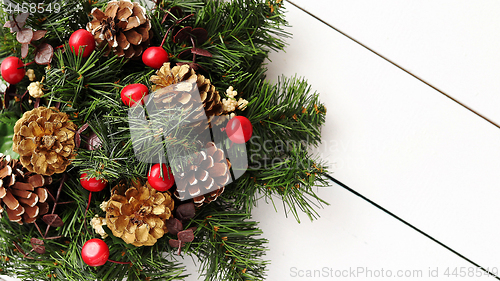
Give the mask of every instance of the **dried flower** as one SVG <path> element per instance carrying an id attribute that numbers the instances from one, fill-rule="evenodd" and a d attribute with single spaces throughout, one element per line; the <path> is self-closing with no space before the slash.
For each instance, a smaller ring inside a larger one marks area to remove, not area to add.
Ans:
<path id="1" fill-rule="evenodd" d="M 238 109 L 241 109 L 239 110 L 244 111 L 246 108 L 248 104 L 248 101 L 242 98 L 240 98 L 237 103 L 238 105 Z"/>
<path id="2" fill-rule="evenodd" d="M 222 99 L 223 107 L 223 111 L 226 113 L 230 113 L 236 110 L 237 108 L 243 111 L 246 107 L 248 103 L 248 101 L 242 98 L 238 100 L 236 100 L 237 91 L 233 89 L 234 88 L 230 85 L 226 91 L 226 94 L 228 98 Z"/>
<path id="3" fill-rule="evenodd" d="M 30 83 L 30 84 L 27 89 L 28 89 L 30 96 L 32 96 L 34 98 L 39 98 L 43 96 L 44 94 L 42 88 L 42 86 L 39 81 L 35 82 Z"/>
<path id="4" fill-rule="evenodd" d="M 100 207 L 102 211 L 106 211 L 107 205 L 109 201 L 103 201 L 100 205 Z"/>
<path id="5" fill-rule="evenodd" d="M 26 73 L 26 77 L 27 75 L 30 81 L 34 81 L 36 78 L 36 76 L 33 69 L 28 69 Z"/>
<path id="6" fill-rule="evenodd" d="M 231 112 L 235 110 L 236 110 L 237 105 L 237 101 L 233 99 L 222 99 L 223 107 L 224 112 Z"/>
<path id="7" fill-rule="evenodd" d="M 106 225 L 106 219 L 97 215 L 91 220 L 91 224 L 93 228 L 97 234 L 101 235 L 102 238 L 106 238 L 108 236 L 106 232 L 104 231 L 103 226 L 104 225 Z"/>

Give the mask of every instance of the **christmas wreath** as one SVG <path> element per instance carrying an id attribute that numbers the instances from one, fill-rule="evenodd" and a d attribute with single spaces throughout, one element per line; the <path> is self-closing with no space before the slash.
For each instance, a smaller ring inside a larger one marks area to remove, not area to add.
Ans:
<path id="1" fill-rule="evenodd" d="M 178 256 L 191 255 L 199 262 L 201 274 L 205 280 L 265 280 L 265 240 L 256 222 L 251 220 L 251 211 L 259 198 L 282 201 L 285 213 L 297 217 L 302 211 L 312 219 L 318 216 L 314 208 L 324 202 L 314 192 L 313 187 L 326 185 L 324 165 L 307 150 L 320 142 L 320 129 L 325 120 L 326 109 L 303 79 L 282 77 L 275 85 L 265 80 L 265 63 L 270 51 L 284 50 L 284 38 L 289 36 L 282 28 L 286 25 L 281 0 L 204 0 L 168 0 L 149 2 L 83 0 L 33 1 L 12 0 L 1 7 L 0 49 L 2 86 L 0 110 L 0 274 L 33 280 L 180 280 L 187 276 Z"/>

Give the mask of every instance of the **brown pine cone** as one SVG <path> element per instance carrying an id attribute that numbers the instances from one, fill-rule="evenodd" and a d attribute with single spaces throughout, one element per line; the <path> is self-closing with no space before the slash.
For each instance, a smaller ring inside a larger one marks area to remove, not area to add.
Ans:
<path id="1" fill-rule="evenodd" d="M 220 149 L 216 147 L 215 143 L 211 142 L 206 145 L 206 150 L 197 153 L 187 170 L 175 175 L 177 189 L 174 195 L 178 198 L 182 200 L 193 198 L 195 204 L 199 206 L 205 203 L 209 203 L 217 199 L 224 191 L 224 186 L 231 181 L 231 177 L 230 170 L 231 164 L 226 158 L 224 152 Z"/>
<path id="2" fill-rule="evenodd" d="M 41 175 L 32 173 L 28 171 L 20 164 L 18 160 L 0 154 L 0 218 L 6 206 L 7 215 L 10 221 L 16 222 L 20 224 L 27 223 L 32 223 L 49 211 L 49 206 L 46 201 L 48 197 L 48 193 L 46 186 L 52 183 L 52 178 L 49 176 L 45 177 Z"/>
<path id="3" fill-rule="evenodd" d="M 123 1 L 112 1 L 108 3 L 104 12 L 94 7 L 92 11 L 93 20 L 87 24 L 87 30 L 91 32 L 99 48 L 105 48 L 107 56 L 112 51 L 119 57 L 124 56 L 128 58 L 135 57 L 139 57 L 145 49 L 149 46 L 149 42 L 152 35 L 150 22 L 146 15 L 146 10 L 138 2 Z"/>
<path id="4" fill-rule="evenodd" d="M 76 129 L 76 125 L 69 120 L 69 116 L 65 113 L 60 112 L 57 108 L 53 107 L 49 108 L 39 107 L 23 114 L 22 118 L 17 121 L 14 127 L 13 150 L 20 155 L 20 162 L 28 171 L 43 175 L 51 175 L 64 172 L 71 161 L 75 156 L 74 150 L 75 146 L 74 137 Z"/>
<path id="5" fill-rule="evenodd" d="M 137 181 L 132 186 L 122 183 L 113 188 L 111 199 L 105 204 L 106 216 L 106 224 L 116 237 L 120 237 L 127 243 L 136 246 L 151 246 L 155 244 L 157 240 L 163 236 L 167 230 L 165 221 L 171 217 L 171 212 L 174 207 L 174 202 L 169 192 L 158 192 L 147 183 L 144 185 Z"/>
<path id="6" fill-rule="evenodd" d="M 195 72 L 189 65 L 175 66 L 171 69 L 170 63 L 166 63 L 149 79 L 153 83 L 152 90 L 157 91 L 154 96 L 155 99 L 161 100 L 162 103 L 171 106 L 180 106 L 186 108 L 190 108 L 194 101 L 191 96 L 191 89 L 186 90 L 178 89 L 174 89 L 174 91 L 168 86 L 185 81 L 189 81 L 194 84 L 196 82 L 205 112 L 210 121 L 214 116 L 218 116 L 222 114 L 222 102 L 219 93 L 211 83 L 209 79 L 206 79 L 203 75 L 197 74 Z"/>

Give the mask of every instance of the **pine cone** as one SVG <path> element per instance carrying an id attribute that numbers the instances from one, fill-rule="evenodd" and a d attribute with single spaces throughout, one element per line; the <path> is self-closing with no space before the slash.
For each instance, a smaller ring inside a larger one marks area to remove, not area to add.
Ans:
<path id="1" fill-rule="evenodd" d="M 196 82 L 206 115 L 210 122 L 213 116 L 218 116 L 222 114 L 222 102 L 219 93 L 211 83 L 209 79 L 207 79 L 202 75 L 194 73 L 196 72 L 188 65 L 176 66 L 171 69 L 170 67 L 170 63 L 166 63 L 157 71 L 157 75 L 153 75 L 149 80 L 153 83 L 152 90 L 156 91 L 154 98 L 159 100 L 163 103 L 173 106 L 181 106 L 185 108 L 190 108 L 193 103 L 191 96 L 191 89 L 182 91 L 172 91 L 168 86 L 185 81 Z"/>
<path id="2" fill-rule="evenodd" d="M 64 172 L 75 155 L 73 151 L 75 147 L 74 137 L 76 129 L 76 125 L 69 120 L 69 116 L 65 113 L 60 112 L 56 107 L 51 108 L 39 107 L 29 111 L 25 112 L 21 119 L 17 121 L 14 127 L 13 150 L 20 155 L 20 160 L 22 164 L 28 171 L 43 175 L 51 175 Z"/>
<path id="3" fill-rule="evenodd" d="M 0 219 L 4 210 L 3 206 L 6 206 L 7 215 L 10 221 L 16 222 L 20 224 L 27 223 L 32 223 L 49 211 L 49 206 L 46 201 L 48 197 L 48 193 L 46 186 L 52 183 L 52 179 L 50 176 L 46 177 L 38 174 L 34 174 L 28 171 L 15 159 L 11 160 L 10 156 L 5 156 L 0 153 Z"/>
<path id="4" fill-rule="evenodd" d="M 94 7 L 92 11 L 93 20 L 87 24 L 87 28 L 93 35 L 99 48 L 105 48 L 108 55 L 112 49 L 115 55 L 120 57 L 124 56 L 128 58 L 135 57 L 139 57 L 142 53 L 149 45 L 150 38 L 152 35 L 150 22 L 146 15 L 146 9 L 136 2 L 124 1 L 112 1 L 108 3 L 104 12 Z"/>
<path id="5" fill-rule="evenodd" d="M 224 151 L 216 147 L 215 143 L 211 142 L 206 145 L 206 150 L 198 152 L 193 159 L 192 164 L 187 170 L 175 175 L 177 189 L 174 195 L 178 198 L 182 200 L 193 198 L 195 204 L 199 206 L 205 203 L 209 203 L 215 200 L 223 193 L 225 185 L 230 182 L 231 178 L 230 171 L 231 164 L 225 157 Z"/>
<path id="6" fill-rule="evenodd" d="M 163 236 L 167 230 L 165 221 L 171 217 L 171 212 L 174 207 L 174 203 L 169 192 L 159 192 L 154 189 L 147 182 L 144 186 L 139 182 L 135 182 L 131 187 L 122 183 L 113 188 L 111 198 L 106 205 L 106 224 L 116 237 L 120 237 L 127 243 L 136 246 L 151 246 L 155 244 L 157 240 Z"/>

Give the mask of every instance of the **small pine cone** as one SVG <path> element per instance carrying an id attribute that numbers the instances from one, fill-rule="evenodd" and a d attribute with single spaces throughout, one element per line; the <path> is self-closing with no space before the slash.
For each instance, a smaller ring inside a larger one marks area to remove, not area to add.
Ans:
<path id="1" fill-rule="evenodd" d="M 167 230 L 165 221 L 171 217 L 171 212 L 174 207 L 174 202 L 169 192 L 158 192 L 147 183 L 144 185 L 139 182 L 134 182 L 132 186 L 121 183 L 113 188 L 111 198 L 106 204 L 106 224 L 116 237 L 120 237 L 127 243 L 138 247 L 143 246 L 151 246 L 155 244 L 157 240 L 163 236 Z"/>
<path id="2" fill-rule="evenodd" d="M 191 166 L 179 174 L 175 175 L 177 189 L 174 194 L 178 199 L 183 200 L 193 198 L 195 204 L 199 206 L 205 203 L 209 203 L 215 200 L 223 193 L 225 185 L 230 182 L 231 178 L 230 170 L 231 166 L 230 162 L 225 158 L 225 154 L 221 149 L 216 147 L 215 143 L 211 142 L 206 145 L 206 150 L 198 152 L 192 161 Z"/>
<path id="3" fill-rule="evenodd" d="M 74 151 L 75 145 L 74 137 L 76 129 L 76 125 L 69 120 L 69 116 L 65 113 L 60 112 L 56 107 L 51 108 L 39 107 L 23 114 L 22 118 L 17 121 L 14 127 L 13 150 L 20 155 L 20 161 L 27 170 L 34 173 L 51 176 L 55 173 L 63 173 L 75 155 Z"/>
<path id="4" fill-rule="evenodd" d="M 154 98 L 157 99 L 161 99 L 161 102 L 173 106 L 179 105 L 187 109 L 193 102 L 190 93 L 191 89 L 182 91 L 176 89 L 172 90 L 169 86 L 184 81 L 196 82 L 200 96 L 206 115 L 210 119 L 214 116 L 218 116 L 222 114 L 222 102 L 219 93 L 211 83 L 210 80 L 199 74 L 196 74 L 194 70 L 188 65 L 174 66 L 171 70 L 170 63 L 165 63 L 150 80 L 153 83 L 152 90 L 156 91 Z"/>
<path id="5" fill-rule="evenodd" d="M 45 177 L 41 175 L 32 173 L 28 171 L 20 164 L 18 160 L 0 154 L 0 218 L 6 206 L 7 215 L 10 221 L 16 222 L 20 224 L 27 223 L 32 223 L 49 211 L 49 206 L 46 201 L 48 197 L 48 193 L 46 186 L 52 184 L 52 179 L 49 175 Z"/>
<path id="6" fill-rule="evenodd" d="M 151 24 L 146 15 L 146 10 L 139 3 L 121 0 L 122 1 L 110 1 L 107 6 L 104 12 L 94 7 L 92 11 L 93 20 L 87 24 L 87 30 L 91 32 L 99 48 L 105 48 L 107 56 L 112 51 L 116 55 L 120 57 L 124 56 L 128 58 L 139 57 L 145 49 L 149 46 L 150 38 L 152 37 Z"/>

